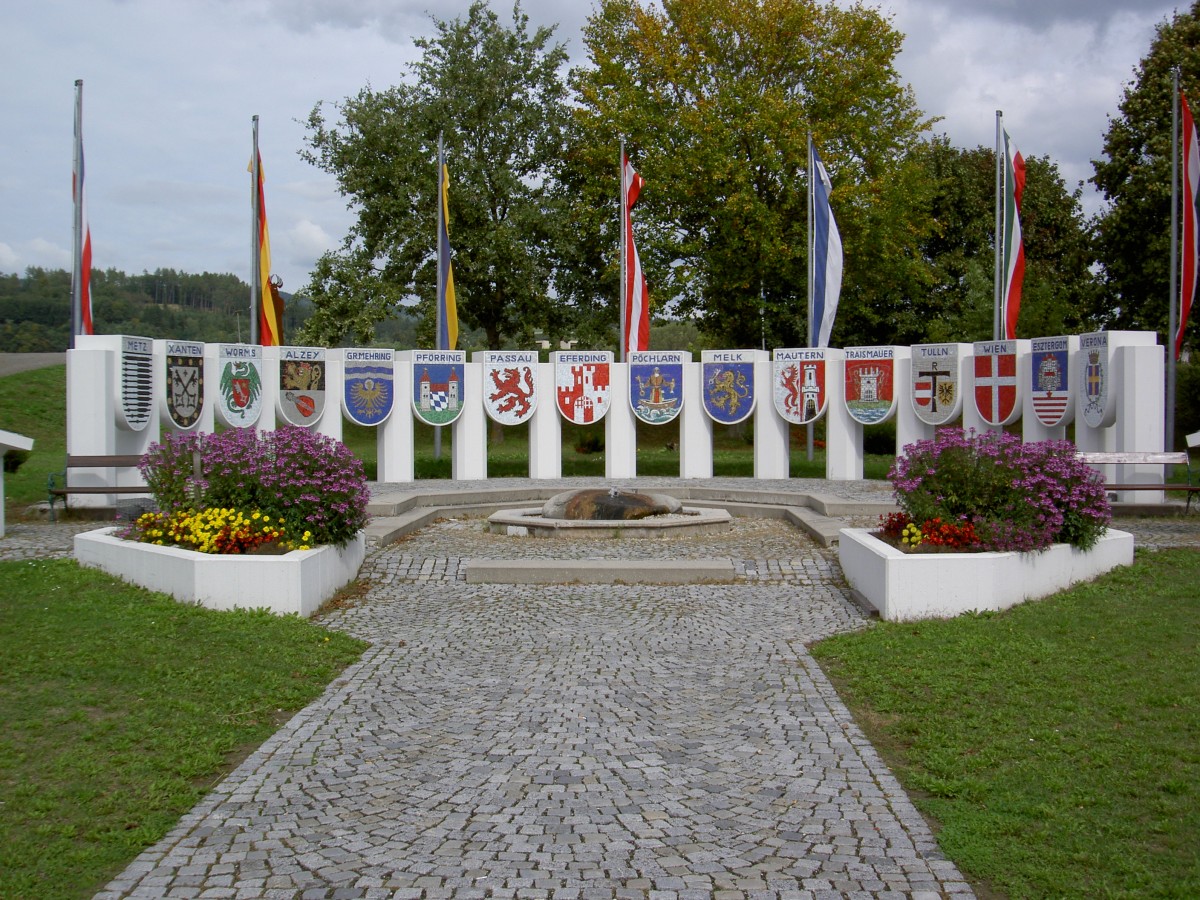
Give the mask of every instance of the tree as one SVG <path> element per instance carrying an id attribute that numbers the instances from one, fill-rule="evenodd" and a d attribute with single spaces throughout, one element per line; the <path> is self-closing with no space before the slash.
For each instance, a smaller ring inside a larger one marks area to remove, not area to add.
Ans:
<path id="1" fill-rule="evenodd" d="M 996 161 L 994 148 L 961 149 L 951 146 L 947 137 L 939 135 L 919 150 L 928 181 L 935 186 L 929 209 L 936 227 L 921 245 L 933 271 L 933 284 L 928 292 L 923 320 L 902 320 L 896 325 L 899 333 L 916 335 L 912 341 L 984 340 L 993 337 L 994 289 L 994 229 Z M 1021 214 L 1026 270 L 1017 334 L 1026 337 L 1077 331 L 1094 304 L 1095 279 L 1090 270 L 1092 260 L 1090 234 L 1080 203 L 1081 189 L 1069 193 L 1056 165 L 1047 156 L 1026 158 L 1026 183 Z"/>
<path id="2" fill-rule="evenodd" d="M 1139 62 L 1134 81 L 1125 88 L 1118 116 L 1112 118 L 1104 141 L 1103 159 L 1093 160 L 1093 181 L 1109 204 L 1097 220 L 1097 254 L 1102 267 L 1103 288 L 1097 313 L 1109 328 L 1157 330 L 1164 345 L 1167 341 L 1170 241 L 1172 70 L 1179 67 L 1181 88 L 1193 102 L 1200 99 L 1200 2 L 1193 2 L 1189 10 L 1159 24 L 1147 55 Z"/>
<path id="3" fill-rule="evenodd" d="M 846 274 L 834 343 L 888 337 L 895 307 L 920 294 L 928 275 L 916 244 L 926 229 L 920 168 L 910 154 L 929 124 L 893 68 L 903 38 L 877 10 L 800 0 L 665 0 L 660 4 L 630 0 L 602 0 L 584 30 L 590 63 L 571 75 L 579 106 L 563 177 L 565 188 L 592 210 L 613 210 L 617 193 L 617 146 L 622 136 L 646 183 L 638 209 L 638 243 L 657 309 L 695 316 L 705 332 L 737 346 L 786 345 L 806 341 L 807 247 L 807 138 L 812 133 L 832 178 L 834 210 L 846 249 Z M 580 217 L 575 224 L 586 239 L 585 270 L 559 289 L 575 297 L 598 286 L 615 297 L 616 213 Z M 615 319 L 614 301 L 603 307 Z"/>
<path id="4" fill-rule="evenodd" d="M 308 290 L 317 309 L 304 330 L 306 341 L 336 344 L 349 334 L 368 341 L 376 323 L 388 317 L 398 305 L 416 296 L 427 317 L 422 336 L 431 338 L 436 285 L 436 147 L 443 132 L 450 175 L 450 230 L 458 311 L 465 323 L 484 330 L 488 347 L 499 350 L 505 337 L 561 328 L 559 312 L 549 293 L 550 274 L 562 212 L 546 187 L 551 164 L 561 156 L 566 119 L 565 86 L 559 73 L 567 58 L 563 46 L 550 44 L 554 29 L 542 27 L 532 34 L 518 2 L 511 27 L 503 27 L 484 2 L 474 2 L 465 20 L 435 21 L 435 37 L 415 41 L 424 54 L 411 68 L 412 81 L 379 92 L 366 88 L 339 105 L 340 122 L 328 123 L 319 103 L 309 115 L 306 159 L 333 175 L 359 215 L 339 250 L 322 256 Z"/>

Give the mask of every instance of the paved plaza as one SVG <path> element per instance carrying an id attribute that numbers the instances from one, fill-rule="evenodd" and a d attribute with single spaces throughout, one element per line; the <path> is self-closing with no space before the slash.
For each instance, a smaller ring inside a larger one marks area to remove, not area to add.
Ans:
<path id="1" fill-rule="evenodd" d="M 834 551 L 824 549 L 781 520 L 737 519 L 733 533 L 662 541 L 594 540 L 565 542 L 487 534 L 481 518 L 448 519 L 367 555 L 365 595 L 317 620 L 371 642 L 363 657 L 231 774 L 165 838 L 138 858 L 96 898 L 604 898 L 971 897 L 971 889 L 939 851 L 928 827 L 858 728 L 805 646 L 816 639 L 866 626 L 869 620 L 847 597 Z M 508 586 L 465 583 L 461 560 L 552 554 L 575 558 L 732 558 L 739 576 L 733 584 Z M 13 524 L 0 545 L 0 558 L 65 553 L 78 526 Z M 1186 518 L 1121 520 L 1143 546 L 1200 546 L 1200 515 Z M 856 482 L 843 490 L 877 496 L 879 486 Z"/>

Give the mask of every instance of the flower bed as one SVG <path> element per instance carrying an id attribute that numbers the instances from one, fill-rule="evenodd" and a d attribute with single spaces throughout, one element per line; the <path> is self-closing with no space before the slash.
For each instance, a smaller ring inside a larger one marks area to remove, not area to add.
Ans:
<path id="1" fill-rule="evenodd" d="M 141 587 L 169 594 L 181 602 L 196 603 L 211 609 L 265 608 L 279 614 L 295 614 L 308 618 L 339 590 L 355 579 L 365 556 L 365 535 L 361 532 L 341 547 L 329 545 L 275 555 L 213 554 L 128 540 L 119 536 L 121 528 L 109 527 L 76 535 L 74 542 L 74 556 L 81 565 L 101 570 Z"/>
<path id="2" fill-rule="evenodd" d="M 1133 561 L 1134 541 L 1130 533 L 1109 529 L 1086 551 L 1067 544 L 1055 544 L 1039 552 L 1014 551 L 910 553 L 884 542 L 865 529 L 842 529 L 838 547 L 839 560 L 849 586 L 884 619 L 899 621 L 953 616 L 970 611 L 1002 610 L 1027 600 L 1044 597 Z"/>

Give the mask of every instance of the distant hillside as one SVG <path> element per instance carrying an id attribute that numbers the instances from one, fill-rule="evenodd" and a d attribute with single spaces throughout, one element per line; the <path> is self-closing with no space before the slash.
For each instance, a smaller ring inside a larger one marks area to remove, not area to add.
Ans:
<path id="1" fill-rule="evenodd" d="M 168 269 L 133 276 L 113 269 L 92 271 L 93 318 L 96 332 L 211 342 L 249 341 L 249 286 L 234 274 L 190 274 Z M 58 352 L 68 348 L 70 320 L 70 272 L 30 267 L 24 275 L 0 275 L 0 352 Z M 311 300 L 284 292 L 284 335 L 289 341 L 312 313 Z"/>

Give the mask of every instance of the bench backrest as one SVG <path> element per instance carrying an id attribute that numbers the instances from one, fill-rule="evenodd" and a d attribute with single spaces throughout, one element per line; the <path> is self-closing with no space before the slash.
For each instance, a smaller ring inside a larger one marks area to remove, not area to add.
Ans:
<path id="1" fill-rule="evenodd" d="M 137 467 L 141 459 L 141 455 L 135 454 L 131 455 L 67 455 L 66 468 L 80 468 L 89 467 L 100 468 L 123 467 Z"/>
<path id="2" fill-rule="evenodd" d="M 1182 451 L 1176 452 L 1124 451 L 1110 452 L 1088 451 L 1079 451 L 1076 455 L 1079 460 L 1090 465 L 1129 464 L 1181 464 L 1185 465 L 1189 464 L 1188 454 Z"/>

